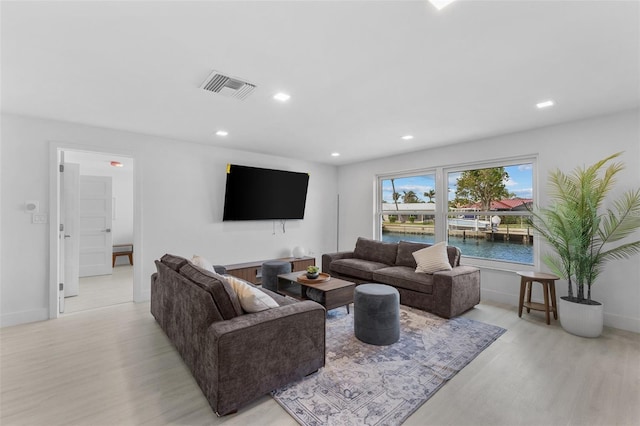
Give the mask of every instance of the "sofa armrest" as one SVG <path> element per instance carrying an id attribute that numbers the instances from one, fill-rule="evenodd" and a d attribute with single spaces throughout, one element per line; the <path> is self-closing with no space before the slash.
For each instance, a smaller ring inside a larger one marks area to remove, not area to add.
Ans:
<path id="1" fill-rule="evenodd" d="M 331 262 L 339 259 L 350 258 L 354 257 L 354 251 L 342 251 L 344 252 L 339 252 L 324 254 L 322 256 L 322 272 L 329 273 L 330 271 L 330 266 Z"/>
<path id="2" fill-rule="evenodd" d="M 157 272 L 156 272 L 151 275 L 150 292 L 150 311 L 151 313 L 164 330 L 165 326 L 163 303 L 164 295 L 164 289 L 159 285 L 157 281 L 159 276 Z"/>
<path id="3" fill-rule="evenodd" d="M 230 320 L 213 323 L 207 331 L 207 350 L 202 359 L 209 374 L 208 401 L 216 401 L 216 413 L 223 415 L 236 410 L 245 403 L 316 371 L 325 364 L 325 324 L 326 310 L 320 305 L 311 301 L 303 301 L 260 312 L 242 315 Z"/>
<path id="4" fill-rule="evenodd" d="M 451 318 L 460 314 L 471 308 L 480 302 L 480 272 L 479 268 L 468 266 L 458 266 L 448 271 L 440 271 L 433 274 L 434 296 L 434 313 L 445 318 Z"/>

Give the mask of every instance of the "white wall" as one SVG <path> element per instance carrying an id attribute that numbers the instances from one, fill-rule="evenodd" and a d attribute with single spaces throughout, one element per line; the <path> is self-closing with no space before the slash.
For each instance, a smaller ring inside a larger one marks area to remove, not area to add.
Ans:
<path id="1" fill-rule="evenodd" d="M 222 264 L 289 256 L 295 246 L 301 245 L 316 256 L 335 249 L 337 173 L 335 167 L 285 158 L 217 148 L 205 145 L 69 123 L 2 114 L 1 203 L 0 312 L 3 326 L 49 318 L 49 225 L 31 225 L 30 216 L 22 212 L 24 200 L 40 200 L 41 211 L 51 211 L 49 204 L 49 153 L 51 140 L 66 148 L 120 153 L 134 157 L 136 185 L 134 195 L 141 210 L 141 246 L 135 251 L 139 258 L 134 279 L 142 298 L 149 298 L 149 278 L 155 270 L 154 260 L 168 252 L 189 257 L 197 253 L 216 263 Z M 271 222 L 222 222 L 222 216 L 227 163 L 305 172 L 311 175 L 304 221 L 287 221 L 285 233 Z"/>
<path id="2" fill-rule="evenodd" d="M 538 154 L 538 203 L 544 205 L 549 201 L 544 191 L 549 170 L 559 168 L 568 171 L 578 166 L 589 165 L 615 152 L 625 151 L 621 159 L 627 167 L 620 175 L 615 194 L 640 186 L 640 119 L 638 109 L 612 115 L 445 147 L 339 167 L 338 182 L 340 201 L 340 250 L 352 249 L 358 236 L 374 237 L 374 191 L 376 174 L 419 169 L 532 154 Z M 611 262 L 592 289 L 592 298 L 604 303 L 605 325 L 640 332 L 640 256 L 635 255 L 632 259 Z M 482 298 L 510 304 L 517 307 L 519 281 L 514 272 L 482 269 Z M 557 285 L 558 297 L 567 295 L 566 282 L 561 280 Z M 634 237 L 640 238 L 640 231 Z"/>
<path id="3" fill-rule="evenodd" d="M 155 270 L 153 260 L 168 252 L 186 256 L 201 254 L 216 263 L 232 263 L 288 255 L 293 246 L 302 245 L 317 256 L 336 249 L 336 191 L 340 187 L 340 249 L 352 249 L 358 236 L 373 236 L 374 223 L 373 206 L 374 183 L 376 174 L 531 154 L 538 154 L 540 203 L 545 204 L 544 183 L 549 170 L 559 167 L 568 171 L 579 165 L 590 164 L 613 152 L 624 151 L 625 170 L 621 175 L 617 192 L 640 185 L 640 129 L 639 110 L 587 120 L 341 167 L 337 171 L 334 167 L 277 157 L 224 149 L 150 136 L 74 124 L 2 114 L 0 225 L 0 320 L 3 326 L 49 318 L 49 226 L 31 224 L 31 216 L 23 212 L 24 200 L 40 200 L 41 211 L 49 211 L 49 146 L 51 140 L 70 148 L 122 153 L 134 157 L 137 183 L 135 197 L 141 207 L 142 238 L 135 280 L 144 299 L 149 297 L 149 277 Z M 226 163 L 311 172 L 305 221 L 288 221 L 285 234 L 277 226 L 274 236 L 272 222 L 221 222 Z M 605 303 L 605 324 L 640 333 L 640 257 L 628 260 L 612 262 L 593 289 L 593 298 Z M 512 272 L 483 269 L 482 274 L 482 298 L 517 305 L 518 279 Z M 562 281 L 558 285 L 559 296 L 566 294 L 566 285 Z"/>

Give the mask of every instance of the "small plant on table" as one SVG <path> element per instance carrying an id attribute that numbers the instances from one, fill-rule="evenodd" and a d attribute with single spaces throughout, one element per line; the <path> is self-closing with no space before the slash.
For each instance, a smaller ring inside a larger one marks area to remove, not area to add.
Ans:
<path id="1" fill-rule="evenodd" d="M 319 275 L 319 267 L 315 266 L 316 265 L 312 265 L 307 267 L 306 272 L 307 278 L 312 279 L 314 279 L 318 277 Z"/>

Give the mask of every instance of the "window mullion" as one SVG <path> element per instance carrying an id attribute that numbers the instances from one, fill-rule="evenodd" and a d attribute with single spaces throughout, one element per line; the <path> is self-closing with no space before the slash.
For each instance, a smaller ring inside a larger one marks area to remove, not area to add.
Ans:
<path id="1" fill-rule="evenodd" d="M 435 173 L 436 183 L 436 204 L 435 227 L 435 241 L 437 242 L 446 240 L 447 213 L 448 209 L 448 185 L 444 169 L 442 168 L 437 168 Z"/>

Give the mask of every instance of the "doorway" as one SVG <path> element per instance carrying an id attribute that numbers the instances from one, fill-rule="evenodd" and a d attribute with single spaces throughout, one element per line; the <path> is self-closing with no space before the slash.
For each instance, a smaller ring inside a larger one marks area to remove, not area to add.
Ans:
<path id="1" fill-rule="evenodd" d="M 113 246 L 122 244 L 134 246 L 134 162 L 132 157 L 115 154 L 67 149 L 59 149 L 60 160 L 65 166 L 60 179 L 61 184 L 58 196 L 61 229 L 58 248 L 60 281 L 63 285 L 58 290 L 58 312 L 62 315 L 134 301 L 134 272 L 133 257 L 112 257 Z M 69 189 L 73 186 L 74 180 L 78 182 L 75 189 Z M 71 177 L 75 171 L 77 178 Z"/>

